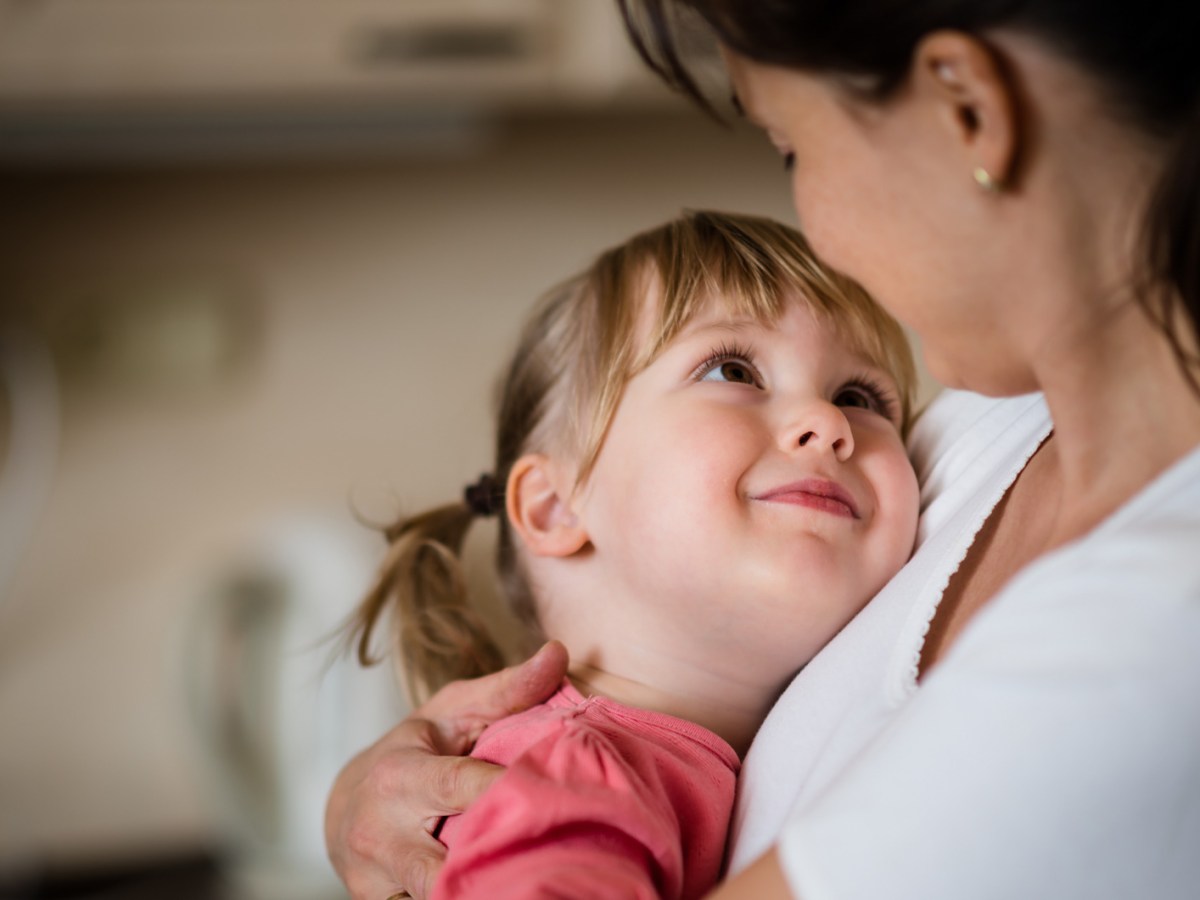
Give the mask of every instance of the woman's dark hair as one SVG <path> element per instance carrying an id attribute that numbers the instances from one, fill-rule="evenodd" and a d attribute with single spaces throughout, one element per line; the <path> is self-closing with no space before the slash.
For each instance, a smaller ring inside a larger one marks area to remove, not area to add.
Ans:
<path id="1" fill-rule="evenodd" d="M 855 86 L 866 82 L 869 95 L 882 102 L 906 79 L 912 55 L 923 36 L 944 28 L 986 37 L 986 30 L 1004 27 L 1036 36 L 1089 71 L 1109 93 L 1109 107 L 1119 116 L 1170 145 L 1170 156 L 1145 218 L 1140 303 L 1165 332 L 1192 387 L 1200 394 L 1200 211 L 1200 52 L 1195 48 L 1200 30 L 1200 3 L 1150 0 L 1135 5 L 1106 0 L 617 0 L 638 54 L 666 81 L 711 110 L 682 52 L 689 17 L 703 19 L 721 42 L 743 56 L 765 64 L 853 77 Z M 1181 311 L 1190 319 L 1191 335 L 1181 337 L 1178 328 Z"/>

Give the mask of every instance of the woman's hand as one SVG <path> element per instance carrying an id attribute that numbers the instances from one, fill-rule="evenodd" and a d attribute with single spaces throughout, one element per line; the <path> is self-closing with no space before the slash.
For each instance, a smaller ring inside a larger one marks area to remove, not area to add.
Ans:
<path id="1" fill-rule="evenodd" d="M 794 899 L 784 875 L 776 850 L 773 848 L 735 877 L 718 886 L 714 893 L 709 894 L 705 900 L 788 900 Z"/>
<path id="2" fill-rule="evenodd" d="M 566 674 L 567 656 L 564 646 L 551 641 L 526 662 L 479 679 L 448 684 L 380 740 L 353 758 L 340 772 L 327 803 L 325 819 L 326 846 L 334 868 L 355 900 L 382 900 L 405 890 L 419 900 L 428 896 L 446 850 L 431 834 L 441 816 L 462 812 L 504 770 L 500 767 L 464 757 L 486 725 L 544 700 L 558 688 Z"/>

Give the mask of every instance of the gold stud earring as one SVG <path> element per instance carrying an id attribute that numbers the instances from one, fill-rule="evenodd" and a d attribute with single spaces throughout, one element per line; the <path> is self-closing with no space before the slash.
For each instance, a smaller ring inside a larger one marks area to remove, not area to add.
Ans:
<path id="1" fill-rule="evenodd" d="M 992 193 L 997 193 L 1001 191 L 1003 186 L 999 180 L 993 178 L 989 172 L 981 166 L 976 166 L 973 171 L 973 177 L 976 183 L 987 192 Z"/>

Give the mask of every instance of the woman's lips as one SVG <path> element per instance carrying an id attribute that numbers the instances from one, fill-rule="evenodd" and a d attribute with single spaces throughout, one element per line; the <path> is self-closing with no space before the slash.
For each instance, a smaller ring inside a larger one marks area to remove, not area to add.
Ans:
<path id="1" fill-rule="evenodd" d="M 804 479 L 804 480 L 772 489 L 754 498 L 760 501 L 800 505 L 848 518 L 859 518 L 859 513 L 853 497 L 837 483 L 821 479 Z"/>

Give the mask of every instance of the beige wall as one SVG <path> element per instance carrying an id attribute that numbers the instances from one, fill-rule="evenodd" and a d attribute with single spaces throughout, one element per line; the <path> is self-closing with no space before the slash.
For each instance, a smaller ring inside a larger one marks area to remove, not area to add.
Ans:
<path id="1" fill-rule="evenodd" d="M 217 561 L 265 518 L 302 511 L 347 521 L 351 492 L 371 511 L 396 498 L 408 507 L 450 499 L 487 464 L 490 386 L 523 312 L 538 292 L 583 264 L 595 251 L 686 206 L 745 210 L 791 219 L 784 172 L 762 138 L 692 116 L 527 121 L 502 130 L 477 154 L 284 167 L 168 169 L 7 177 L 0 181 L 0 299 L 7 319 L 37 320 L 59 329 L 65 312 L 93 302 L 109 303 L 132 285 L 234 285 L 228 299 L 253 313 L 240 366 L 197 386 L 116 385 L 64 360 L 62 440 L 53 489 L 15 573 L 0 588 L 0 841 L 7 859 L 72 858 L 183 845 L 206 838 L 213 817 L 192 768 L 191 733 L 180 706 L 175 650 L 179 631 Z"/>

